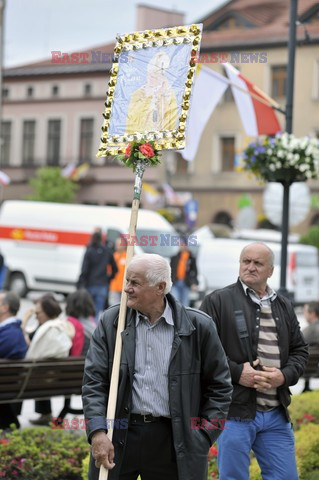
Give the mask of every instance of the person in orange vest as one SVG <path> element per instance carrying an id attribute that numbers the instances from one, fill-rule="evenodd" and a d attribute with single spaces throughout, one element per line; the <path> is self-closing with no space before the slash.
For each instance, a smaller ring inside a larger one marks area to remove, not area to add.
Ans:
<path id="1" fill-rule="evenodd" d="M 185 306 L 189 306 L 189 297 L 190 289 L 196 289 L 198 284 L 196 260 L 190 251 L 187 246 L 187 239 L 181 238 L 180 245 L 180 251 L 176 255 L 171 258 L 172 281 L 173 283 L 172 292 L 173 296 Z"/>
<path id="2" fill-rule="evenodd" d="M 112 280 L 110 284 L 109 301 L 109 306 L 120 302 L 125 269 L 126 259 L 126 247 L 127 249 L 126 241 L 123 237 L 119 237 L 115 243 L 115 251 L 113 255 L 117 266 L 118 271 L 115 276 Z"/>

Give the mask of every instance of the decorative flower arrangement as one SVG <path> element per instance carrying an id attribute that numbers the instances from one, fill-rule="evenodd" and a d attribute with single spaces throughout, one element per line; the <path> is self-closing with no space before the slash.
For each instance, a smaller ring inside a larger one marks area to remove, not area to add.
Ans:
<path id="1" fill-rule="evenodd" d="M 128 144 L 125 151 L 124 155 L 118 155 L 116 158 L 125 164 L 124 165 L 130 168 L 135 172 L 138 162 L 143 161 L 147 162 L 147 164 L 151 166 L 157 166 L 160 162 L 159 153 L 155 146 L 153 141 L 133 141 Z"/>
<path id="2" fill-rule="evenodd" d="M 1 432 L 0 443 L 0 480 L 55 480 L 59 479 L 68 480 L 81 480 L 82 466 L 82 462 L 89 452 L 89 448 L 85 436 L 73 430 L 69 431 L 62 429 L 57 430 L 49 427 L 33 427 L 20 430 L 14 430 L 7 433 Z"/>
<path id="3" fill-rule="evenodd" d="M 250 144 L 246 148 L 243 152 L 242 159 L 242 165 L 244 170 L 248 170 L 262 180 L 267 181 L 289 182 L 304 181 L 318 178 L 319 174 L 319 143 L 317 139 L 313 138 L 305 137 L 298 139 L 294 135 L 285 133 L 277 133 L 275 137 L 268 136 Z"/>

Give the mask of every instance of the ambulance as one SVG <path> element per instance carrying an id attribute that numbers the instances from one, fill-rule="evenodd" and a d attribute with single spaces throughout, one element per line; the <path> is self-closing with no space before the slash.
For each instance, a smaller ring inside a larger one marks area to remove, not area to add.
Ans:
<path id="1" fill-rule="evenodd" d="M 169 259 L 178 252 L 178 235 L 172 226 L 164 217 L 153 211 L 140 209 L 138 213 L 137 233 L 135 238 L 130 239 L 128 233 L 131 212 L 130 208 L 24 201 L 8 201 L 3 202 L 0 213 L 0 250 L 4 258 L 8 271 L 6 287 L 22 296 L 26 295 L 29 290 L 50 291 L 66 294 L 73 292 L 80 273 L 84 253 L 93 232 L 97 227 L 107 234 L 109 241 L 113 242 L 121 235 L 125 235 L 127 240 L 135 247 L 135 253 L 157 253 Z"/>

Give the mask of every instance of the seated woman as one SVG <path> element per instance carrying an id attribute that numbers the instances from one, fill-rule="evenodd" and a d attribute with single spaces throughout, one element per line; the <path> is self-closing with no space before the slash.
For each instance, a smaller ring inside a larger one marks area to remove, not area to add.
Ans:
<path id="1" fill-rule="evenodd" d="M 95 308 L 92 297 L 86 289 L 80 289 L 68 295 L 66 305 L 66 310 L 67 320 L 72 323 L 75 328 L 75 336 L 73 340 L 73 345 L 70 354 L 72 356 L 77 356 L 86 355 L 89 345 L 91 337 L 96 327 L 95 314 Z"/>
<path id="2" fill-rule="evenodd" d="M 29 310 L 26 315 L 23 321 L 24 326 L 34 312 L 40 325 L 33 335 L 26 355 L 26 359 L 64 358 L 69 356 L 69 353 L 72 346 L 72 339 L 75 334 L 74 326 L 63 317 L 61 308 L 59 304 L 52 294 L 46 294 L 35 301 L 34 311 Z M 38 419 L 29 421 L 36 425 L 46 425 L 50 423 L 52 414 L 51 409 L 51 404 L 50 400 L 35 401 L 36 405 L 35 412 L 42 414 Z"/>

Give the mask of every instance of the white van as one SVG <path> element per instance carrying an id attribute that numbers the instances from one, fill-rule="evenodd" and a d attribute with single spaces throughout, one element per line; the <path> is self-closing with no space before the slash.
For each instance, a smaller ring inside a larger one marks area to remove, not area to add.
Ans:
<path id="1" fill-rule="evenodd" d="M 79 276 L 84 253 L 87 245 L 95 228 L 101 227 L 103 232 L 107 232 L 109 241 L 113 241 L 122 234 L 128 234 L 131 209 L 126 208 L 24 201 L 5 201 L 1 208 L 0 215 L 0 250 L 3 255 L 8 269 L 7 288 L 16 291 L 20 296 L 24 296 L 29 290 L 53 291 L 66 294 L 73 291 Z M 178 235 L 172 226 L 161 215 L 152 211 L 140 209 L 138 214 L 137 229 L 137 237 L 140 241 L 129 239 L 132 244 L 140 243 L 144 246 L 136 246 L 136 253 L 157 253 L 167 258 L 177 253 L 178 249 L 177 243 Z"/>
<path id="2" fill-rule="evenodd" d="M 200 243 L 197 259 L 197 264 L 199 272 L 204 277 L 207 287 L 207 293 L 233 283 L 237 280 L 239 272 L 239 259 L 240 253 L 244 246 L 255 240 L 249 240 L 225 238 L 215 238 L 210 240 L 206 240 Z M 289 244 L 287 255 L 287 290 L 293 294 L 293 299 L 296 304 L 302 304 L 317 299 L 319 295 L 319 273 L 318 250 L 316 247 L 298 244 Z M 277 291 L 280 286 L 280 272 L 281 244 L 272 242 L 264 242 L 271 248 L 274 253 L 275 259 L 275 266 L 273 275 L 269 280 L 269 285 Z"/>

